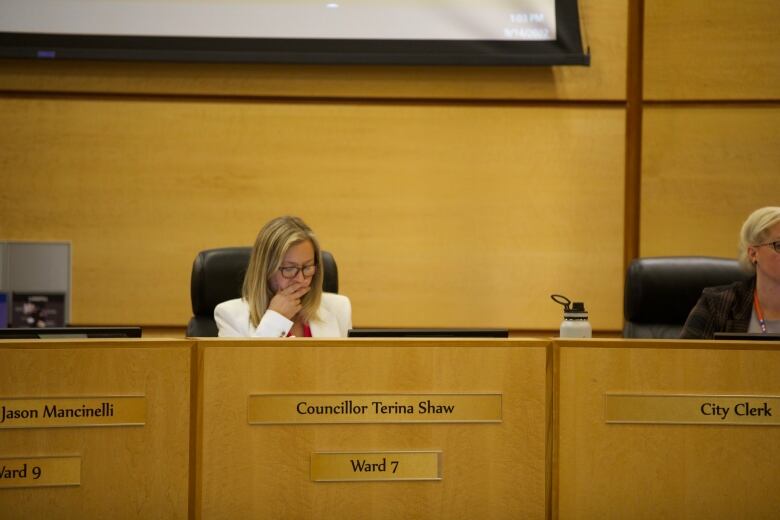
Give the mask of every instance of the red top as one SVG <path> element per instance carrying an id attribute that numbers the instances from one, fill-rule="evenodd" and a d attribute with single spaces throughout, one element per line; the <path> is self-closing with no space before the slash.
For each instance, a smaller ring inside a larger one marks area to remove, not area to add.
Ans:
<path id="1" fill-rule="evenodd" d="M 303 337 L 312 337 L 311 331 L 310 327 L 308 323 L 304 323 L 303 326 L 304 331 L 303 332 Z M 292 331 L 290 331 L 287 336 L 288 337 L 292 337 Z"/>

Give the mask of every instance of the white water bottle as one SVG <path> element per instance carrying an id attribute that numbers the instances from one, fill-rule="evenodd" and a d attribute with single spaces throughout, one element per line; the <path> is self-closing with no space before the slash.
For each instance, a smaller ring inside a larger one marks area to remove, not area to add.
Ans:
<path id="1" fill-rule="evenodd" d="M 588 320 L 588 314 L 583 302 L 573 302 L 564 296 L 560 295 L 551 295 L 551 299 L 564 306 L 563 320 L 560 326 L 560 338 L 592 338 L 592 328 Z"/>

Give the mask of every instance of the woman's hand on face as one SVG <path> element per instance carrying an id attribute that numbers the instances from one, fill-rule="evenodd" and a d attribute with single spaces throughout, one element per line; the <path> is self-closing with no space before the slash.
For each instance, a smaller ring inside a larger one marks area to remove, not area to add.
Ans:
<path id="1" fill-rule="evenodd" d="M 273 297 L 269 305 L 269 309 L 275 311 L 291 320 L 301 310 L 301 298 L 312 288 L 299 282 L 295 282 L 285 288 L 278 291 Z"/>

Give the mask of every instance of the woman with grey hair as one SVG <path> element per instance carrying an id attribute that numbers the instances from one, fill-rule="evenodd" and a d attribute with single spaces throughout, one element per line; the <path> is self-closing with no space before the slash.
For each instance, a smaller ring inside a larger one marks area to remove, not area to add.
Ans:
<path id="1" fill-rule="evenodd" d="M 764 207 L 753 212 L 743 224 L 740 236 L 740 262 L 747 271 L 755 275 L 743 282 L 736 282 L 729 285 L 706 288 L 688 317 L 681 334 L 683 339 L 711 339 L 718 332 L 780 333 L 780 207 Z"/>
<path id="2" fill-rule="evenodd" d="M 285 216 L 271 220 L 260 230 L 254 245 L 242 289 L 242 297 L 221 303 L 213 310 L 219 337 L 345 337 L 352 326 L 350 301 L 346 296 L 322 292 L 323 277 L 321 252 L 318 241 L 312 230 L 298 217 Z"/>

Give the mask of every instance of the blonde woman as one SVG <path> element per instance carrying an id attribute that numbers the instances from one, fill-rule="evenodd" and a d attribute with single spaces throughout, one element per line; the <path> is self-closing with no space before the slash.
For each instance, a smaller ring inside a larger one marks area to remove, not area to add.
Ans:
<path id="1" fill-rule="evenodd" d="M 346 296 L 322 292 L 323 275 L 320 246 L 313 232 L 299 217 L 286 216 L 271 220 L 260 231 L 255 242 L 242 288 L 242 298 L 226 301 L 216 306 L 214 313 L 219 337 L 346 337 L 351 325 L 351 304 Z"/>
<path id="2" fill-rule="evenodd" d="M 680 337 L 687 339 L 709 339 L 719 332 L 780 333 L 780 207 L 764 207 L 753 212 L 743 224 L 740 236 L 740 262 L 747 271 L 755 274 L 749 280 L 728 285 L 704 289 L 701 297 L 687 319 Z"/>

